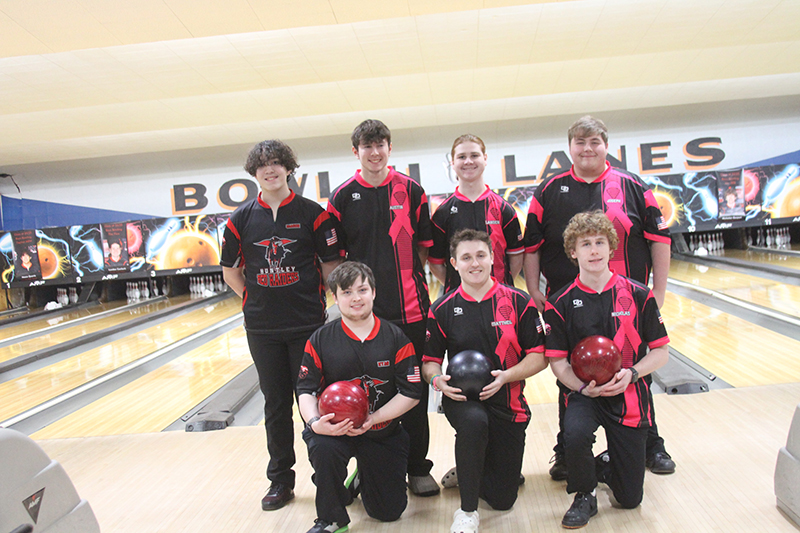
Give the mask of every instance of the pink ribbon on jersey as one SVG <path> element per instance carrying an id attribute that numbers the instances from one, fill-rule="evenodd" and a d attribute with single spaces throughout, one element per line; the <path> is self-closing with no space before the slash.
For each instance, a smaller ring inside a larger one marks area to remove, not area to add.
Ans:
<path id="1" fill-rule="evenodd" d="M 635 351 L 634 347 L 639 347 L 641 343 L 641 338 L 635 326 L 635 321 L 637 313 L 634 303 L 633 295 L 626 284 L 621 288 L 616 288 L 615 303 L 614 309 L 617 311 L 621 310 L 631 313 L 627 315 L 620 315 L 616 317 L 619 321 L 620 325 L 614 337 L 614 342 L 621 350 L 623 357 L 623 368 L 633 367 Z"/>
<path id="2" fill-rule="evenodd" d="M 404 228 L 409 238 L 413 235 L 413 228 L 411 223 L 410 214 L 409 195 L 403 183 L 398 181 L 393 184 L 389 200 L 390 206 L 394 205 L 402 205 L 404 209 L 392 211 L 394 217 L 390 227 L 389 234 L 392 239 L 393 243 L 397 244 L 401 232 Z"/>
<path id="3" fill-rule="evenodd" d="M 609 261 L 613 270 L 620 273 L 627 273 L 625 266 L 625 255 L 621 248 L 626 239 L 630 234 L 633 224 L 623 208 L 623 204 L 621 178 L 613 172 L 609 172 L 608 176 L 605 178 L 602 189 L 603 203 L 605 207 L 605 214 L 614 226 L 619 238 L 620 244 L 614 257 Z"/>
<path id="4" fill-rule="evenodd" d="M 496 322 L 511 321 L 511 324 L 503 324 L 499 325 L 500 335 L 495 352 L 503 363 L 505 368 L 510 368 L 519 362 L 521 350 L 518 339 L 516 335 L 514 325 L 517 320 L 512 298 L 507 294 L 501 292 L 502 288 L 498 288 L 498 295 L 494 313 Z"/>

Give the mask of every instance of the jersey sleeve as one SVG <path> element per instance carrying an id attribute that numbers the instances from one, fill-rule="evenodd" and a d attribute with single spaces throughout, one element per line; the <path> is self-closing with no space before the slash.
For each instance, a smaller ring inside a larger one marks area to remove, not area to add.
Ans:
<path id="1" fill-rule="evenodd" d="M 343 196 L 341 192 L 342 185 L 334 190 L 328 201 L 327 207 L 327 211 L 331 217 L 332 223 L 336 231 L 337 240 L 342 251 L 341 256 L 346 255 L 347 243 L 347 237 L 342 222 L 342 210 L 344 209 L 343 200 Z"/>
<path id="2" fill-rule="evenodd" d="M 644 236 L 647 240 L 669 244 L 671 243 L 671 239 L 668 224 L 663 215 L 656 199 L 652 191 L 646 184 L 642 184 L 645 206 L 644 229 L 643 227 Z"/>
<path id="3" fill-rule="evenodd" d="M 322 368 L 322 363 L 315 346 L 314 342 L 317 337 L 312 334 L 312 338 L 307 341 L 298 376 L 296 390 L 298 396 L 302 394 L 310 394 L 317 395 L 325 386 Z"/>
<path id="4" fill-rule="evenodd" d="M 516 212 L 512 206 L 506 202 L 503 211 L 503 231 L 506 242 L 506 254 L 513 254 L 524 252 L 523 238 L 518 218 Z"/>
<path id="5" fill-rule="evenodd" d="M 395 344 L 399 347 L 395 356 L 395 383 L 399 394 L 414 399 L 421 399 L 423 392 L 423 386 L 421 376 L 421 371 L 413 345 L 400 331 Z"/>
<path id="6" fill-rule="evenodd" d="M 424 350 L 424 354 L 422 358 L 423 363 L 428 362 L 433 362 L 441 365 L 444 360 L 444 356 L 447 345 L 447 339 L 433 310 L 438 307 L 435 303 L 430 309 L 427 324 L 427 330 Z"/>
<path id="7" fill-rule="evenodd" d="M 320 207 L 316 213 L 316 217 L 313 224 L 313 236 L 316 254 L 322 263 L 339 259 L 342 255 L 342 250 L 338 236 L 339 232 L 333 219 L 329 212 L 324 210 Z"/>
<path id="8" fill-rule="evenodd" d="M 412 181 L 415 194 L 418 195 L 418 206 L 416 210 L 417 224 L 416 234 L 418 246 L 429 248 L 433 245 L 433 240 L 432 227 L 428 200 L 424 190 L 420 185 Z"/>
<path id="9" fill-rule="evenodd" d="M 565 320 L 562 314 L 556 308 L 551 301 L 547 300 L 545 307 L 544 317 L 545 327 L 545 356 L 555 358 L 567 357 L 569 354 L 569 348 Z"/>
<path id="10" fill-rule="evenodd" d="M 240 234 L 234 223 L 234 217 L 232 216 L 227 221 L 223 232 L 223 236 L 220 265 L 224 267 L 235 268 L 239 268 L 243 263 Z"/>
<path id="11" fill-rule="evenodd" d="M 542 323 L 533 299 L 527 298 L 522 314 L 519 320 L 518 337 L 523 354 L 534 352 L 544 353 L 545 349 L 544 331 Z M 520 294 L 519 298 L 524 298 Z"/>
<path id="12" fill-rule="evenodd" d="M 543 211 L 542 196 L 544 187 L 541 183 L 536 189 L 532 198 L 531 198 L 526 220 L 526 225 L 523 243 L 526 253 L 534 253 L 540 248 L 544 241 L 543 224 Z"/>
<path id="13" fill-rule="evenodd" d="M 652 291 L 648 291 L 643 310 L 642 330 L 643 339 L 651 349 L 663 346 L 669 343 L 668 335 L 656 301 Z"/>
<path id="14" fill-rule="evenodd" d="M 433 264 L 443 265 L 446 264 L 449 253 L 445 227 L 446 221 L 446 211 L 443 211 L 444 201 L 431 216 L 431 229 L 433 246 L 430 248 L 428 260 Z"/>

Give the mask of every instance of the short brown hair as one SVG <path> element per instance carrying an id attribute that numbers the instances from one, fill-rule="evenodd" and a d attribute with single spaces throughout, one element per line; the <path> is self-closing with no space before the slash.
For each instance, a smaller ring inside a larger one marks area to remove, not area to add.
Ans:
<path id="1" fill-rule="evenodd" d="M 258 168 L 265 166 L 272 160 L 277 160 L 289 173 L 287 180 L 293 175 L 295 170 L 299 167 L 296 157 L 291 147 L 279 140 L 265 140 L 255 145 L 249 152 L 244 168 L 251 176 L 255 177 Z"/>
<path id="2" fill-rule="evenodd" d="M 328 285 L 332 293 L 336 295 L 338 287 L 344 290 L 351 288 L 358 279 L 362 279 L 366 281 L 374 291 L 376 286 L 373 271 L 368 265 L 355 261 L 346 261 L 335 268 L 328 276 Z"/>
<path id="3" fill-rule="evenodd" d="M 451 157 L 454 158 L 455 156 L 455 150 L 458 145 L 468 142 L 473 142 L 479 145 L 483 154 L 487 153 L 486 152 L 486 148 L 484 143 L 481 138 L 472 134 L 464 134 L 455 139 L 451 149 Z"/>
<path id="4" fill-rule="evenodd" d="M 474 241 L 479 241 L 485 243 L 488 247 L 489 251 L 492 252 L 493 250 L 492 242 L 490 236 L 485 232 L 476 230 L 469 228 L 465 228 L 457 231 L 450 240 L 450 254 L 452 258 L 456 259 L 457 246 L 463 242 Z"/>
<path id="5" fill-rule="evenodd" d="M 391 145 L 391 133 L 389 129 L 384 123 L 379 120 L 372 119 L 368 119 L 359 124 L 354 130 L 351 136 L 351 141 L 355 149 L 358 149 L 359 145 L 367 145 L 375 142 L 379 142 L 384 140 Z"/>
<path id="6" fill-rule="evenodd" d="M 599 235 L 605 236 L 607 238 L 612 257 L 619 244 L 619 238 L 613 224 L 601 209 L 593 211 L 579 213 L 573 216 L 563 233 L 564 243 L 564 249 L 567 255 L 576 266 L 578 261 L 570 254 L 575 250 L 577 241 L 580 237 Z"/>
<path id="7" fill-rule="evenodd" d="M 608 129 L 602 120 L 593 117 L 589 115 L 585 115 L 576 121 L 568 130 L 568 142 L 571 143 L 572 139 L 576 137 L 587 137 L 595 135 L 600 135 L 604 142 L 608 145 Z"/>

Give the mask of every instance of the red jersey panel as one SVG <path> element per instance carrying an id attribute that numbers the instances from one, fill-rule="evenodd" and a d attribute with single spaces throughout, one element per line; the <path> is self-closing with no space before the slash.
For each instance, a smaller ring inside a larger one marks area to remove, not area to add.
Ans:
<path id="1" fill-rule="evenodd" d="M 430 263 L 446 265 L 446 276 L 445 293 L 460 286 L 460 277 L 449 261 L 450 255 L 449 244 L 452 237 L 458 230 L 468 228 L 486 232 L 491 238 L 494 257 L 492 276 L 508 285 L 514 284 L 509 265 L 509 255 L 523 252 L 522 235 L 516 211 L 507 201 L 486 186 L 484 193 L 473 202 L 460 193 L 458 189 L 443 202 L 432 215 L 433 245 L 429 253 Z"/>
<path id="2" fill-rule="evenodd" d="M 360 170 L 350 179 L 334 190 L 328 204 L 328 211 L 339 222 L 340 232 L 339 236 L 349 259 L 362 262 L 370 266 L 375 275 L 377 292 L 374 304 L 374 313 L 385 319 L 404 324 L 417 322 L 426 318 L 430 303 L 424 271 L 417 250 L 417 246 L 432 247 L 432 240 L 428 200 L 422 187 L 414 181 L 391 168 L 386 179 L 379 187 L 373 187 L 362 178 Z"/>

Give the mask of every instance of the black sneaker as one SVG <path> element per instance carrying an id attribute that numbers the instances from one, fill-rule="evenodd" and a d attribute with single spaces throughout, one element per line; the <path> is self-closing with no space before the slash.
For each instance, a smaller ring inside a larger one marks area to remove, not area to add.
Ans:
<path id="1" fill-rule="evenodd" d="M 664 475 L 675 473 L 676 465 L 669 454 L 665 451 L 657 452 L 646 460 L 646 466 L 654 473 Z"/>
<path id="2" fill-rule="evenodd" d="M 591 517 L 597 515 L 597 501 L 596 497 L 590 493 L 583 493 L 579 492 L 575 496 L 573 503 L 562 519 L 562 528 L 575 529 L 583 527 L 588 524 Z"/>
<path id="3" fill-rule="evenodd" d="M 271 485 L 263 499 L 261 500 L 262 510 L 267 511 L 280 509 L 295 497 L 292 487 L 291 486 L 281 483 L 274 482 Z"/>
<path id="4" fill-rule="evenodd" d="M 610 465 L 610 457 L 607 450 L 595 457 L 595 462 L 596 478 L 598 483 L 603 483 L 607 484 L 610 477 L 611 470 Z"/>
<path id="5" fill-rule="evenodd" d="M 349 491 L 350 497 L 349 501 L 346 505 L 352 504 L 355 499 L 360 493 L 361 485 L 360 481 L 360 477 L 357 467 L 352 474 L 348 478 L 345 482 L 345 488 Z"/>
<path id="6" fill-rule="evenodd" d="M 309 529 L 307 533 L 343 533 L 349 531 L 349 526 L 345 525 L 340 527 L 337 522 L 328 522 L 324 520 L 320 519 L 316 519 L 313 527 Z"/>
<path id="7" fill-rule="evenodd" d="M 553 464 L 549 470 L 549 474 L 552 479 L 556 481 L 563 481 L 568 479 L 568 472 L 564 455 L 556 452 L 549 462 Z"/>

